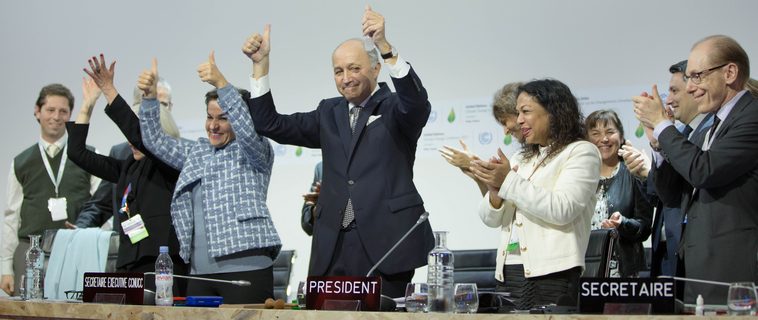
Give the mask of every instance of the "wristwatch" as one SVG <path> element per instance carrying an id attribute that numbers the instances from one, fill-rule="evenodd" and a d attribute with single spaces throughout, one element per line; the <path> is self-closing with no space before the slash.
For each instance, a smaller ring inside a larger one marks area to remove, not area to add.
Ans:
<path id="1" fill-rule="evenodd" d="M 392 58 L 397 56 L 397 51 L 395 47 L 393 46 L 391 46 L 391 51 L 386 53 L 381 54 L 381 56 L 384 60 Z"/>
<path id="2" fill-rule="evenodd" d="M 649 143 L 651 144 L 649 144 L 652 150 L 657 152 L 661 152 L 662 150 L 663 149 L 659 146 L 657 147 L 652 144 L 652 142 Z"/>

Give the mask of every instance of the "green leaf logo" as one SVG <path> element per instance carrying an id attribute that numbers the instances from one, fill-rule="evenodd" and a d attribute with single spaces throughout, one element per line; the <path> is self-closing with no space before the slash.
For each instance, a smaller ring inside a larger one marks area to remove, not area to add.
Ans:
<path id="1" fill-rule="evenodd" d="M 640 123 L 637 128 L 635 132 L 635 136 L 638 138 L 641 138 L 644 134 L 644 130 L 642 124 Z"/>
<path id="2" fill-rule="evenodd" d="M 512 142 L 512 138 L 511 134 L 506 134 L 504 138 L 503 143 L 507 146 L 511 144 Z"/>
<path id="3" fill-rule="evenodd" d="M 295 151 L 295 155 L 298 157 L 300 157 L 301 156 L 303 152 L 302 147 L 297 147 Z"/>
<path id="4" fill-rule="evenodd" d="M 453 123 L 455 120 L 455 115 L 454 108 L 451 108 L 451 110 L 447 118 L 447 120 L 449 123 Z"/>

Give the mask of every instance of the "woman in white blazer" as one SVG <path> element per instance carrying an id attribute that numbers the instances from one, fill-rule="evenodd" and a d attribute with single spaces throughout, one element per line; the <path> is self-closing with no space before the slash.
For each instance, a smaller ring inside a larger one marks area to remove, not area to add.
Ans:
<path id="1" fill-rule="evenodd" d="M 517 159 L 509 160 L 499 149 L 497 156 L 488 161 L 473 161 L 471 169 L 477 177 L 487 184 L 488 190 L 480 205 L 479 214 L 485 225 L 501 229 L 501 240 L 498 247 L 497 266 L 495 277 L 500 281 L 504 280 L 506 260 L 517 255 L 523 265 L 526 281 L 523 295 L 517 305 L 527 308 L 542 305 L 576 305 L 578 300 L 578 282 L 584 267 L 584 257 L 589 238 L 591 219 L 595 205 L 595 193 L 599 179 L 600 156 L 596 147 L 585 140 L 586 136 L 582 115 L 576 99 L 567 86 L 559 81 L 547 79 L 529 82 L 519 87 L 517 100 L 518 120 L 525 143 Z M 517 233 L 518 244 L 509 244 L 512 232 Z"/>

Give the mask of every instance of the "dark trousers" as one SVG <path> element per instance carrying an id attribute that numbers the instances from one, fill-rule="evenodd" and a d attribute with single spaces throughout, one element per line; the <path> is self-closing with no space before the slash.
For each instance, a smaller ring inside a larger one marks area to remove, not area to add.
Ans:
<path id="1" fill-rule="evenodd" d="M 196 280 L 189 279 L 186 293 L 190 296 L 223 296 L 223 304 L 237 304 L 264 303 L 267 298 L 273 298 L 273 266 L 264 269 L 249 271 L 225 273 L 192 275 L 199 277 L 226 280 L 246 280 L 251 282 L 252 286 L 237 286 L 232 284 L 216 282 Z"/>
<path id="2" fill-rule="evenodd" d="M 553 304 L 561 306 L 574 306 L 578 305 L 579 284 L 579 279 L 581 275 L 581 267 L 576 267 L 566 270 L 538 277 L 524 278 L 521 280 L 524 274 L 523 265 L 506 265 L 503 269 L 505 280 L 502 289 L 511 293 L 511 297 L 514 298 L 517 309 L 530 309 L 536 306 L 541 306 Z M 509 278 L 514 280 L 509 285 Z"/>
<path id="3" fill-rule="evenodd" d="M 155 272 L 155 262 L 157 257 L 152 256 L 145 256 L 134 262 L 117 269 L 118 272 Z M 173 279 L 173 295 L 176 297 L 185 297 L 187 292 L 187 279 L 175 277 Z M 188 275 L 189 268 L 179 256 L 172 256 L 173 268 L 173 273 L 176 275 Z M 144 288 L 150 290 L 155 291 L 155 279 L 154 275 L 145 275 Z"/>
<path id="4" fill-rule="evenodd" d="M 335 251 L 328 269 L 325 276 L 365 276 L 368 271 L 372 268 L 374 264 L 369 257 L 355 228 L 354 221 L 350 226 L 340 231 L 336 245 Z M 385 274 L 375 270 L 374 275 L 379 275 L 382 281 L 381 286 L 382 294 L 394 298 L 404 296 L 407 283 L 411 281 L 416 271 L 414 270 L 393 274 Z"/>

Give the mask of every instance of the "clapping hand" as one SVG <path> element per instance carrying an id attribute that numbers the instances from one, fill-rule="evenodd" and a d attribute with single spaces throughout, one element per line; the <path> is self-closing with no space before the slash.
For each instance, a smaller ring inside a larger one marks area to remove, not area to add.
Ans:
<path id="1" fill-rule="evenodd" d="M 442 157 L 449 163 L 454 166 L 459 168 L 465 174 L 474 177 L 470 170 L 471 161 L 476 160 L 481 160 L 478 156 L 470 152 L 467 146 L 461 138 L 459 141 L 462 147 L 462 150 L 453 147 L 447 146 L 443 146 L 442 149 L 438 149 Z"/>
<path id="2" fill-rule="evenodd" d="M 156 99 L 157 95 L 158 71 L 157 63 L 157 59 L 153 57 L 151 70 L 144 70 L 141 74 L 138 79 L 137 85 L 138 89 L 143 90 L 143 98 L 148 99 Z"/>
<path id="3" fill-rule="evenodd" d="M 652 90 L 652 95 L 643 92 L 643 94 L 632 98 L 633 102 L 634 110 L 637 119 L 646 127 L 651 129 L 668 118 L 661 99 L 657 89 L 657 85 L 653 85 Z"/>

